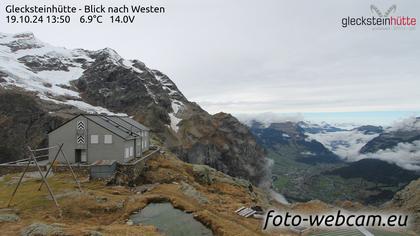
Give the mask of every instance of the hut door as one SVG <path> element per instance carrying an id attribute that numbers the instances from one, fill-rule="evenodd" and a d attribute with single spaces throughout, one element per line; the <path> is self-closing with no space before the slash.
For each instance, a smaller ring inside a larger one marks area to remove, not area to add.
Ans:
<path id="1" fill-rule="evenodd" d="M 76 163 L 87 162 L 87 159 L 86 150 L 82 149 L 76 149 L 75 152 L 75 161 Z"/>
<path id="2" fill-rule="evenodd" d="M 83 150 L 77 149 L 75 151 L 75 161 L 76 163 L 80 163 L 81 161 L 81 151 Z"/>

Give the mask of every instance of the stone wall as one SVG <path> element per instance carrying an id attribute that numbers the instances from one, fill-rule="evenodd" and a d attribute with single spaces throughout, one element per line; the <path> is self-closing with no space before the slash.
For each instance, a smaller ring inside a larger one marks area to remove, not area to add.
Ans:
<path id="1" fill-rule="evenodd" d="M 122 185 L 132 185 L 139 176 L 141 173 L 145 165 L 145 161 L 141 159 L 131 163 L 117 164 L 117 168 L 113 182 L 113 184 Z"/>
<path id="2" fill-rule="evenodd" d="M 117 166 L 117 170 L 114 178 L 112 182 L 113 184 L 120 185 L 134 185 L 134 184 L 140 175 L 143 170 L 145 166 L 146 161 L 151 158 L 156 154 L 159 153 L 160 149 L 158 149 L 143 157 L 142 158 L 132 162 L 126 163 L 118 163 Z"/>
<path id="3" fill-rule="evenodd" d="M 24 171 L 26 166 L 25 164 L 3 164 L 5 165 L 0 165 L 0 176 L 10 174 L 20 173 Z M 88 165 L 72 165 L 72 168 L 74 172 L 82 175 L 89 175 L 90 171 L 90 166 Z M 54 165 L 52 169 L 54 173 L 59 173 L 68 172 L 70 171 L 68 166 L 66 165 Z M 38 170 L 36 166 L 34 165 L 30 165 L 27 171 L 28 172 L 37 172 Z M 44 165 L 40 165 L 40 167 L 42 171 L 46 171 L 48 167 L 48 166 Z"/>
<path id="4" fill-rule="evenodd" d="M 160 150 L 158 149 L 143 157 L 134 161 L 127 163 L 117 163 L 116 173 L 111 183 L 119 185 L 133 185 L 138 178 L 142 172 L 145 166 L 146 161 L 156 155 Z M 7 164 L 3 165 L 0 165 L 0 176 L 8 174 L 11 174 L 23 172 L 26 166 L 25 164 Z M 85 165 L 74 164 L 72 167 L 73 171 L 78 175 L 90 175 L 90 165 Z M 52 169 L 53 173 L 61 173 L 70 171 L 68 166 L 63 164 L 59 164 L 57 165 L 53 165 Z M 34 165 L 30 165 L 28 172 L 38 171 L 37 167 Z M 48 167 L 47 165 L 41 165 L 40 167 L 42 171 L 46 171 Z"/>
<path id="5" fill-rule="evenodd" d="M 73 165 L 71 166 L 74 172 L 79 175 L 89 175 L 90 173 L 90 165 Z M 54 173 L 59 173 L 68 172 L 70 171 L 68 166 L 66 165 L 54 165 L 52 169 Z"/>
<path id="6" fill-rule="evenodd" d="M 14 164 L 12 165 L 0 165 L 0 176 L 10 174 L 18 173 L 23 172 L 26 166 L 27 165 L 20 165 Z M 38 171 L 37 167 L 34 165 L 30 165 L 27 171 L 30 172 Z M 41 170 L 45 172 L 46 168 L 45 166 L 40 166 Z"/>

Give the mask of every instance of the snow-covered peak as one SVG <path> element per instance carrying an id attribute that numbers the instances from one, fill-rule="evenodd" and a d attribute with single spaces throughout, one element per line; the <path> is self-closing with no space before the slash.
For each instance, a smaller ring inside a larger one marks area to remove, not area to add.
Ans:
<path id="1" fill-rule="evenodd" d="M 12 34 L 6 34 L 2 33 L 0 37 L 0 45 L 8 46 L 9 47 L 11 51 L 16 51 L 28 49 L 39 48 L 43 47 L 45 44 L 39 40 L 35 38 L 34 34 L 29 32 L 24 32 L 26 33 Z"/>
<path id="2" fill-rule="evenodd" d="M 167 110 L 171 121 L 169 125 L 176 133 L 180 121 L 182 120 L 187 100 L 172 81 L 164 74 L 156 70 L 149 69 L 143 62 L 136 60 L 127 60 L 123 58 L 113 49 L 107 48 L 95 51 L 90 51 L 82 49 L 70 49 L 54 46 L 37 39 L 33 33 L 26 32 L 18 34 L 8 34 L 0 33 L 0 87 L 8 89 L 19 88 L 36 93 L 41 99 L 59 104 L 71 105 L 89 113 L 113 113 L 105 108 L 88 104 L 80 93 L 86 93 L 80 81 L 91 82 L 95 80 L 100 81 L 109 75 L 101 73 L 106 70 L 121 72 L 121 76 L 129 76 L 120 80 L 129 79 L 118 88 L 102 88 L 101 81 L 95 88 L 101 93 L 109 93 L 125 89 L 128 84 L 140 82 L 139 88 L 144 87 L 149 97 L 157 104 L 162 100 L 161 88 L 169 96 L 171 107 Z M 119 79 L 118 75 L 114 78 Z"/>
<path id="3" fill-rule="evenodd" d="M 25 33 L 13 34 L 1 34 L 2 36 L 0 39 L 0 50 L 9 52 L 14 54 L 18 58 L 26 55 L 43 56 L 61 57 L 62 58 L 80 56 L 81 52 L 80 50 L 70 50 L 63 47 L 59 47 L 53 46 L 42 41 L 35 37 L 33 33 L 27 32 Z"/>
<path id="4" fill-rule="evenodd" d="M 17 34 L 0 34 L 0 66 L 1 78 L 0 86 L 9 89 L 16 87 L 22 88 L 26 90 L 36 92 L 41 99 L 60 104 L 65 104 L 74 106 L 84 111 L 92 113 L 113 113 L 101 107 L 96 107 L 83 102 L 78 92 L 72 86 L 70 82 L 79 78 L 83 75 L 84 69 L 86 65 L 94 61 L 89 52 L 81 49 L 70 50 L 63 47 L 56 47 L 43 42 L 36 38 L 33 33 L 26 32 Z"/>
<path id="5" fill-rule="evenodd" d="M 99 50 L 95 52 L 96 55 L 102 59 L 108 60 L 115 63 L 120 63 L 123 59 L 116 51 L 110 48 L 105 48 L 100 50 Z"/>

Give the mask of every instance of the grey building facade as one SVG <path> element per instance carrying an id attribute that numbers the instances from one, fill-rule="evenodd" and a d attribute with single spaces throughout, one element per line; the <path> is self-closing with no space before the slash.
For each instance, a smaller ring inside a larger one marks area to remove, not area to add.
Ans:
<path id="1" fill-rule="evenodd" d="M 63 144 L 63 150 L 70 163 L 86 163 L 90 164 L 99 160 L 115 160 L 122 163 L 127 162 L 137 157 L 141 157 L 143 152 L 149 149 L 150 141 L 149 129 L 136 121 L 128 117 L 98 115 L 84 114 L 80 114 L 49 133 L 49 147 Z M 52 161 L 56 153 L 56 149 L 52 149 L 49 153 L 49 160 Z M 59 154 L 58 162 L 65 162 Z"/>

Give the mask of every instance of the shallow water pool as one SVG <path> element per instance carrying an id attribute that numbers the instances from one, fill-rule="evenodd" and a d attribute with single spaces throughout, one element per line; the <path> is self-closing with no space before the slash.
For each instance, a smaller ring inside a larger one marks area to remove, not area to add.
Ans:
<path id="1" fill-rule="evenodd" d="M 134 224 L 154 225 L 160 231 L 166 235 L 171 236 L 212 236 L 213 234 L 211 230 L 205 226 L 200 222 L 194 219 L 192 215 L 184 212 L 180 210 L 176 209 L 169 203 L 152 203 L 148 205 L 138 213 L 135 214 L 130 217 Z"/>

